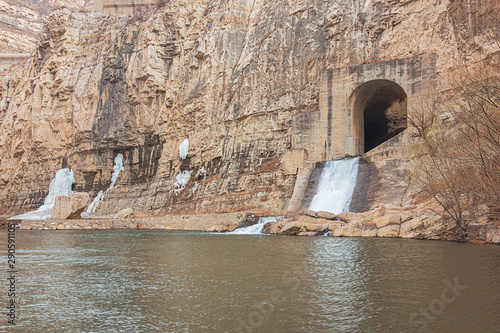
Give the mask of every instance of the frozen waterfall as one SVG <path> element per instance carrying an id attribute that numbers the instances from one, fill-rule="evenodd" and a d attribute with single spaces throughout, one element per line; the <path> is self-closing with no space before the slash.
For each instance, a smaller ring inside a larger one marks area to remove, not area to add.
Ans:
<path id="1" fill-rule="evenodd" d="M 81 214 L 82 217 L 88 217 L 95 213 L 96 209 L 99 204 L 103 199 L 105 194 L 113 188 L 114 188 L 116 182 L 119 175 L 120 171 L 124 171 L 123 160 L 123 154 L 119 154 L 115 157 L 114 161 L 113 174 L 112 173 L 111 183 L 108 189 L 104 193 L 101 189 L 93 201 L 88 207 L 86 211 Z"/>
<path id="2" fill-rule="evenodd" d="M 183 160 L 187 157 L 189 150 L 189 140 L 187 139 L 185 139 L 181 144 L 179 147 L 179 155 L 182 160 Z"/>
<path id="3" fill-rule="evenodd" d="M 34 211 L 28 212 L 27 213 L 12 217 L 9 219 L 32 220 L 45 220 L 51 218 L 51 211 L 54 206 L 56 197 L 62 195 L 66 195 L 73 192 L 72 189 L 72 184 L 75 182 L 74 173 L 71 169 L 65 168 L 57 171 L 55 177 L 51 182 L 49 188 L 49 193 L 45 199 L 44 203 L 41 207 Z"/>
<path id="4" fill-rule="evenodd" d="M 348 211 L 354 189 L 356 184 L 359 164 L 359 158 L 334 161 L 327 161 L 321 174 L 316 192 L 310 204 L 308 209 L 314 211 L 324 211 L 339 214 Z"/>

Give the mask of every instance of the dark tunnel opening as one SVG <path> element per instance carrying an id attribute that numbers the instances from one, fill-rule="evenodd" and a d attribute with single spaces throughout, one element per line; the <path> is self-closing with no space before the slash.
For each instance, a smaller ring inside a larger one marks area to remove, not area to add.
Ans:
<path id="1" fill-rule="evenodd" d="M 356 98 L 354 106 L 354 115 L 362 118 L 364 149 L 365 153 L 376 147 L 405 130 L 407 126 L 407 104 L 406 106 L 407 95 L 400 85 L 388 80 L 374 80 L 361 85 L 357 90 Z"/>
<path id="2" fill-rule="evenodd" d="M 391 106 L 399 104 L 404 101 L 397 99 L 392 100 L 388 99 L 384 100 L 377 100 L 371 105 L 367 107 L 364 113 L 364 151 L 367 152 L 403 131 L 406 127 L 406 117 L 399 117 L 396 119 L 392 118 L 387 114 L 387 110 L 390 110 Z"/>

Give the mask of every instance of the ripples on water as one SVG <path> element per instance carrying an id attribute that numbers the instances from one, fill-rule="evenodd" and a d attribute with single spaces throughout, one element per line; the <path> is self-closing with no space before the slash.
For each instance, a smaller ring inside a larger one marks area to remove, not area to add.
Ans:
<path id="1" fill-rule="evenodd" d="M 438 315 L 428 318 L 426 332 L 499 332 L 500 286 L 500 246 L 391 239 L 356 239 L 325 237 L 221 236 L 211 234 L 150 231 L 96 231 L 66 232 L 16 231 L 19 276 L 16 282 L 20 306 L 17 310 L 18 322 L 15 332 L 224 332 L 248 331 L 261 332 L 418 332 L 423 325 L 421 315 L 415 316 L 413 326 L 409 320 L 411 314 L 427 308 L 440 297 L 445 285 L 443 280 L 455 280 L 468 287 Z M 1 320 L 0 331 L 9 329 L 6 320 Z M 4 305 L 7 301 L 5 292 L 1 294 Z"/>

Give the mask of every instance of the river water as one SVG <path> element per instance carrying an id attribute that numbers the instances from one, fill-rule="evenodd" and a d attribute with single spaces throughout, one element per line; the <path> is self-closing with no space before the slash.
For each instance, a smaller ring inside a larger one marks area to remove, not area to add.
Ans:
<path id="1" fill-rule="evenodd" d="M 16 230 L 17 261 L 16 292 L 16 328 L 8 326 L 5 314 L 0 321 L 0 331 L 25 332 L 358 332 L 500 332 L 500 250 L 499 246 L 393 239 L 232 235 L 150 231 L 32 231 Z M 3 282 L 5 292 L 0 292 L 2 304 L 7 305 L 7 282 Z M 1 230 L 1 238 L 6 242 L 6 230 Z M 2 272 L 6 276 L 6 253 Z"/>

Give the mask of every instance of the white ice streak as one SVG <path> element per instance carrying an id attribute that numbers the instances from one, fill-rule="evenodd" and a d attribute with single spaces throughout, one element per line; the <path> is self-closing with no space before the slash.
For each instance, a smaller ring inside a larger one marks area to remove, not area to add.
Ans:
<path id="1" fill-rule="evenodd" d="M 179 172 L 176 177 L 175 179 L 174 188 L 175 188 L 174 191 L 179 192 L 183 189 L 184 189 L 190 178 L 192 172 L 190 171 L 184 170 L 186 171 L 179 170 Z"/>
<path id="2" fill-rule="evenodd" d="M 112 173 L 111 183 L 107 190 L 104 192 L 101 190 L 94 199 L 92 203 L 88 206 L 86 211 L 81 214 L 82 217 L 89 217 L 94 214 L 99 204 L 103 199 L 104 197 L 115 185 L 120 172 L 124 171 L 123 160 L 123 154 L 119 154 L 115 157 L 114 161 L 113 174 Z"/>
<path id="3" fill-rule="evenodd" d="M 189 140 L 187 139 L 185 139 L 181 144 L 179 147 L 179 155 L 182 160 L 183 160 L 187 157 L 189 149 Z"/>
<path id="4" fill-rule="evenodd" d="M 51 182 L 49 186 L 49 193 L 45 199 L 44 203 L 41 207 L 34 211 L 28 212 L 27 213 L 12 217 L 9 219 L 36 220 L 45 220 L 51 218 L 51 211 L 55 203 L 56 196 L 66 195 L 72 193 L 72 184 L 75 182 L 74 173 L 71 169 L 65 168 L 57 171 L 55 177 Z"/>
<path id="5" fill-rule="evenodd" d="M 202 165 L 202 168 L 197 172 L 196 177 L 199 177 L 201 175 L 206 176 L 207 171 L 206 171 L 204 167 Z"/>
<path id="6" fill-rule="evenodd" d="M 115 157 L 112 178 L 110 186 L 106 192 L 114 188 L 116 181 L 120 172 L 120 171 L 124 171 L 123 160 L 123 155 L 121 154 L 119 154 Z"/>

